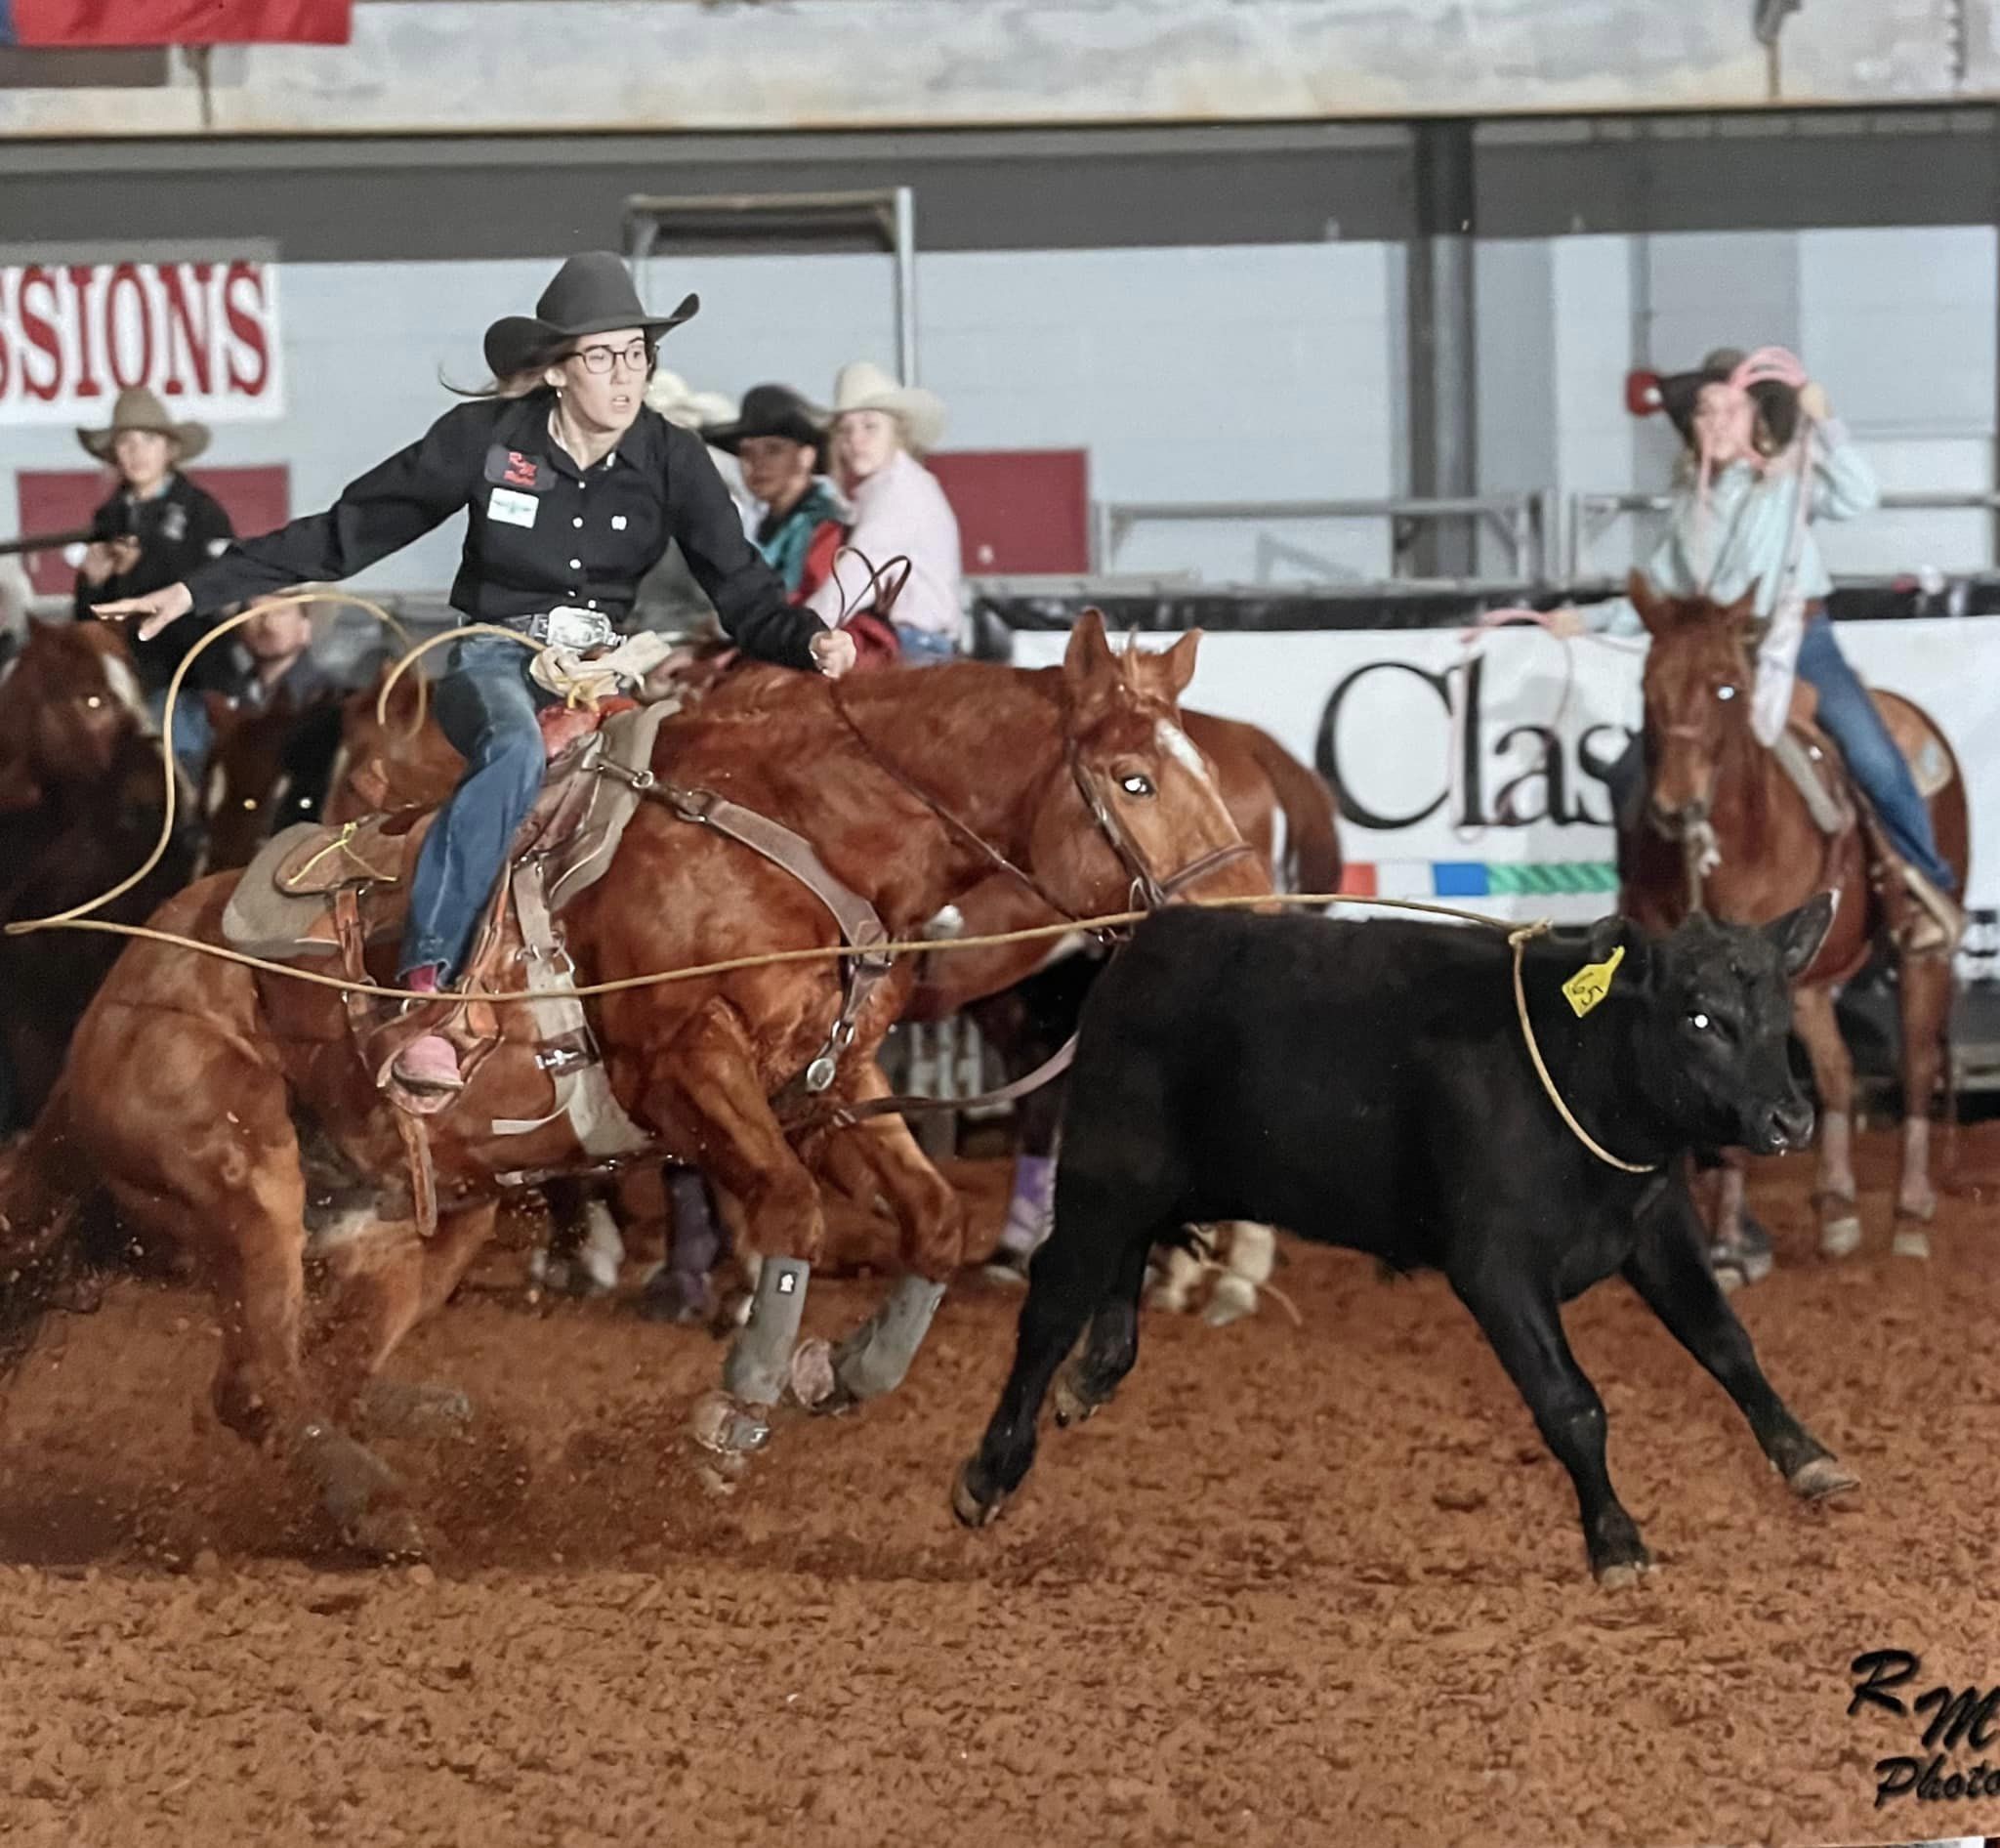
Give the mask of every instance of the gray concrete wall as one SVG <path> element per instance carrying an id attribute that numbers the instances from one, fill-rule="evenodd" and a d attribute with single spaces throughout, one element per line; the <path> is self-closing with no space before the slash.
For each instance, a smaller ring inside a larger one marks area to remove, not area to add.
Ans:
<path id="1" fill-rule="evenodd" d="M 1 135 L 85 136 L 845 128 L 1279 120 L 1939 101 L 1992 94 L 1999 75 L 1987 0 L 1808 0 L 1771 53 L 1754 39 L 1747 0 L 763 0 L 725 6 L 589 0 L 361 0 L 350 46 L 230 50 L 200 66 L 146 52 L 107 64 L 100 54 L 64 67 L 12 56 L 0 75 Z"/>

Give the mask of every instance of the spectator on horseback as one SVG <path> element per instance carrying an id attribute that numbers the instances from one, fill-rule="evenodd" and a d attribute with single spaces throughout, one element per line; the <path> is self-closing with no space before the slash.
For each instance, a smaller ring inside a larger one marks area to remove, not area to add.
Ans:
<path id="1" fill-rule="evenodd" d="M 112 464 L 119 478 L 117 489 L 97 509 L 74 593 L 74 614 L 81 620 L 102 605 L 146 597 L 186 578 L 222 553 L 234 535 L 229 516 L 212 496 L 179 472 L 207 447 L 211 433 L 200 423 L 175 421 L 152 391 L 138 387 L 119 393 L 107 428 L 76 431 L 81 444 L 95 459 Z M 173 673 L 200 638 L 204 628 L 189 623 L 174 634 L 138 640 L 131 649 L 139 678 L 157 722 Z"/>
<path id="2" fill-rule="evenodd" d="M 293 604 L 265 609 L 232 636 L 226 662 L 224 696 L 240 711 L 265 711 L 285 696 L 297 710 L 336 691 L 336 683 L 312 653 L 312 628 L 309 610 Z"/>
<path id="3" fill-rule="evenodd" d="M 763 509 L 752 537 L 766 560 L 780 576 L 794 602 L 807 601 L 826 579 L 845 533 L 845 508 L 824 476 L 828 418 L 792 389 L 780 384 L 762 384 L 746 393 L 740 416 L 704 426 L 703 437 L 713 446 L 736 457 L 746 488 Z"/>
<path id="4" fill-rule="evenodd" d="M 349 484 L 333 508 L 238 545 L 187 578 L 99 609 L 150 635 L 184 616 L 305 582 L 342 580 L 407 545 L 463 509 L 469 522 L 451 605 L 468 623 L 489 623 L 556 648 L 590 652 L 612 645 L 641 579 L 675 539 L 732 638 L 751 655 L 837 679 L 854 663 L 854 642 L 786 601 L 782 584 L 747 541 L 730 498 L 697 436 L 669 424 L 643 399 L 660 336 L 698 311 L 691 294 L 668 316 L 646 315 L 621 259 L 595 251 L 565 261 L 529 316 L 506 316 L 487 328 L 483 350 L 494 382 L 438 419 L 426 435 Z M 398 970 L 402 987 L 440 997 L 459 974 L 478 921 L 542 782 L 545 758 L 537 712 L 560 698 L 530 676 L 531 651 L 500 636 L 460 638 L 437 689 L 437 718 L 468 768 L 432 823 L 417 861 Z M 440 1030 L 455 1009 L 442 1001 L 412 1004 L 380 1031 L 378 1069 L 413 1093 L 448 1094 L 463 1087 L 456 1051 Z"/>
<path id="5" fill-rule="evenodd" d="M 848 545 L 828 578 L 807 600 L 807 606 L 831 623 L 890 602 L 889 615 L 905 663 L 926 664 L 950 659 L 958 651 L 962 626 L 960 535 L 955 517 L 935 476 L 921 464 L 942 437 L 946 414 L 941 400 L 929 391 L 898 386 L 884 370 L 864 360 L 845 366 L 837 377 L 832 407 L 832 454 L 836 479 L 854 510 Z M 889 563 L 899 557 L 909 561 L 907 581 L 896 591 L 903 567 Z"/>
<path id="6" fill-rule="evenodd" d="M 1832 582 L 1809 524 L 1812 520 L 1847 520 L 1873 509 L 1880 499 L 1876 477 L 1814 381 L 1796 386 L 1747 363 L 1741 351 L 1719 348 L 1696 370 L 1660 380 L 1660 400 L 1686 443 L 1674 485 L 1668 530 L 1644 568 L 1654 589 L 1668 598 L 1705 597 L 1724 606 L 1753 593 L 1755 614 L 1770 628 L 1795 599 L 1803 625 L 1794 667 L 1817 692 L 1817 721 L 1842 751 L 1851 774 L 1879 819 L 1903 881 L 1921 907 L 1922 923 L 1911 949 L 1949 948 L 1964 934 L 1964 914 L 1950 895 L 1958 882 L 1938 849 L 1925 800 L 1868 693 L 1839 648 L 1824 603 Z M 1644 626 L 1629 597 L 1554 613 L 1557 633 L 1641 634 Z M 1622 830 L 1636 825 L 1646 780 L 1642 740 L 1636 737 L 1606 777 Z M 1796 442 L 1811 441 L 1812 492 L 1802 511 Z M 1765 686 L 1769 663 L 1761 663 L 1757 700 L 1789 691 L 1790 675 L 1780 663 L 1776 684 Z M 1781 711 L 1770 729 L 1782 731 Z"/>
<path id="7" fill-rule="evenodd" d="M 217 717 L 224 709 L 249 714 L 270 711 L 282 696 L 296 714 L 334 694 L 337 684 L 312 656 L 312 621 L 305 609 L 295 605 L 266 609 L 235 632 L 225 648 L 212 649 L 201 664 L 206 669 L 220 652 L 224 661 L 202 675 L 206 688 L 201 698 L 179 701 L 174 716 L 174 752 L 197 783 L 215 739 Z"/>

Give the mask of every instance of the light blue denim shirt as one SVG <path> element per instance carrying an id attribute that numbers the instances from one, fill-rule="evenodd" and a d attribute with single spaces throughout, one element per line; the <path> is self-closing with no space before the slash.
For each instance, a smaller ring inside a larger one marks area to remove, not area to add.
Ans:
<path id="1" fill-rule="evenodd" d="M 1733 602 L 1756 586 L 1756 614 L 1769 617 L 1780 593 L 1795 517 L 1798 478 L 1795 460 L 1783 456 L 1766 473 L 1738 461 L 1711 478 L 1706 513 L 1699 509 L 1697 483 L 1691 475 L 1675 485 L 1668 531 L 1642 569 L 1657 593 L 1670 597 L 1692 597 L 1704 592 L 1723 605 Z M 1814 429 L 1811 519 L 1846 520 L 1875 508 L 1880 498 L 1876 477 L 1838 420 L 1828 420 Z M 1581 609 L 1586 629 L 1596 634 L 1632 635 L 1643 633 L 1643 622 L 1629 598 L 1621 597 Z M 1802 599 L 1824 598 L 1832 583 L 1809 525 L 1802 537 L 1795 581 Z"/>

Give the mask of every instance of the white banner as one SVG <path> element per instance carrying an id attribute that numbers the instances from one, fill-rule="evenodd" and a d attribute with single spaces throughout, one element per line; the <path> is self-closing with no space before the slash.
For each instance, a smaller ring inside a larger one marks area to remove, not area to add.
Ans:
<path id="1" fill-rule="evenodd" d="M 215 422 L 280 417 L 284 411 L 276 265 L 239 259 L 207 261 L 46 262 L 0 266 L 0 425 L 103 425 L 119 391 L 140 385 L 152 389 L 176 418 Z"/>
<path id="2" fill-rule="evenodd" d="M 1639 720 L 1643 643 L 1583 639 L 1569 648 L 1534 629 L 1508 629 L 1469 646 L 1452 630 L 1207 634 L 1186 705 L 1260 725 L 1341 789 L 1341 837 L 1354 888 L 1393 897 L 1438 898 L 1499 916 L 1584 919 L 1615 905 L 1611 814 L 1601 772 L 1617 757 Z M 2000 618 L 1846 623 L 1839 630 L 1843 651 L 1867 682 L 1909 696 L 1937 718 L 1954 746 L 1971 786 L 1973 831 L 1971 904 L 2000 907 Z M 1016 664 L 1040 667 L 1061 661 L 1065 635 L 1022 630 L 1014 637 Z M 1141 646 L 1170 647 L 1174 633 L 1140 635 Z"/>

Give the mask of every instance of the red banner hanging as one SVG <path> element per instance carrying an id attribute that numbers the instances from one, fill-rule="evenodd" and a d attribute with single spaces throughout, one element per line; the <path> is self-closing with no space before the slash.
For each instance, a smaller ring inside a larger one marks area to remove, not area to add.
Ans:
<path id="1" fill-rule="evenodd" d="M 347 44 L 352 34 L 352 0 L 0 0 L 0 40 L 26 48 L 88 47 L 134 47 L 271 43 Z"/>

